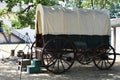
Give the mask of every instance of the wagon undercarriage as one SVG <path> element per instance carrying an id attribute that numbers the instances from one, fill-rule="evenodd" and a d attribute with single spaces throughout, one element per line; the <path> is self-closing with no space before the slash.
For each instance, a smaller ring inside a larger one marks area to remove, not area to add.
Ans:
<path id="1" fill-rule="evenodd" d="M 92 62 L 93 62 L 95 66 L 99 69 L 103 70 L 110 69 L 113 65 L 115 62 L 116 56 L 114 48 L 110 45 L 99 45 L 98 47 L 90 49 L 88 48 L 84 48 L 78 49 L 74 44 L 74 43 L 67 39 L 63 38 L 54 38 L 56 39 L 49 40 L 45 45 L 42 50 L 42 52 L 41 59 L 44 67 L 49 71 L 53 73 L 58 74 L 65 72 L 71 68 L 74 63 L 75 59 L 76 60 L 81 64 L 83 65 L 87 65 Z M 32 48 L 34 48 L 33 46 Z"/>

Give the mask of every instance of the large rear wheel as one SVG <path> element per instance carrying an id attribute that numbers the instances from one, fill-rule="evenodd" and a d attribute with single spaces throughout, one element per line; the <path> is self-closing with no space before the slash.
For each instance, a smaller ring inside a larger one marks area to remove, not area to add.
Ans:
<path id="1" fill-rule="evenodd" d="M 57 38 L 53 39 L 47 42 L 44 47 L 43 50 L 42 54 L 42 58 L 43 64 L 47 70 L 53 73 L 58 74 L 62 73 L 66 71 L 71 68 L 72 64 L 73 66 L 74 60 L 75 48 L 71 41 L 61 38 Z"/>

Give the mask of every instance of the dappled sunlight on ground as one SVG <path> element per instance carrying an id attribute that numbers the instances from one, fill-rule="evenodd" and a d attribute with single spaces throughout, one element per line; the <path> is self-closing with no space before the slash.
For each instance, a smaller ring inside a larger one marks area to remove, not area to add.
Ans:
<path id="1" fill-rule="evenodd" d="M 93 63 L 91 63 L 88 65 L 82 65 L 77 62 L 74 63 L 70 70 L 65 73 L 57 75 L 53 74 L 54 73 L 49 72 L 44 68 L 42 66 L 42 69 L 40 73 L 36 74 L 29 74 L 25 71 L 24 70 L 21 74 L 20 71 L 18 69 L 18 63 L 10 58 L 7 60 L 6 58 L 6 61 L 1 61 L 1 57 L 0 60 L 0 80 L 20 80 L 20 73 L 21 75 L 21 80 L 120 80 L 120 56 L 118 55 L 116 59 L 116 62 L 111 69 L 107 70 L 100 70 L 95 67 Z M 2 49 L 8 50 L 8 52 L 10 48 L 13 49 L 15 48 L 16 44 L 14 44 L 14 46 L 9 47 L 4 45 L 4 49 L 2 46 Z M 0 55 L 4 55 L 4 57 L 10 56 L 10 53 L 6 53 L 7 56 L 5 56 L 5 54 L 0 52 Z M 19 50 L 20 49 L 24 49 L 22 48 L 26 45 L 22 45 L 21 48 L 17 49 Z M 9 49 L 7 49 L 8 47 Z M 1 48 L 1 45 L 0 47 Z M 17 50 L 16 51 L 17 53 Z"/>

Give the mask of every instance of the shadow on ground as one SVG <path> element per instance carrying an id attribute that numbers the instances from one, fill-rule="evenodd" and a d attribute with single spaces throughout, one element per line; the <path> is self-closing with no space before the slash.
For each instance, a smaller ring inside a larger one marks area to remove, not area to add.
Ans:
<path id="1" fill-rule="evenodd" d="M 56 75 L 51 73 L 47 71 L 42 72 L 44 73 L 34 74 L 29 74 L 26 72 L 22 72 L 21 79 L 22 80 L 120 80 L 120 62 L 116 62 L 114 66 L 109 70 L 98 70 L 92 63 L 89 65 L 84 65 L 86 66 L 80 65 L 77 61 L 72 67 L 70 70 L 63 74 Z M 17 64 L 14 62 L 9 62 L 5 63 L 0 63 L 0 80 L 20 80 L 20 73 L 17 68 Z"/>

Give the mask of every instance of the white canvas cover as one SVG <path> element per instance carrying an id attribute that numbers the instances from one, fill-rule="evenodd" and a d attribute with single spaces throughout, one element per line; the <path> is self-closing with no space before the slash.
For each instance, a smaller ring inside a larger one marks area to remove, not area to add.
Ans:
<path id="1" fill-rule="evenodd" d="M 36 33 L 39 34 L 45 35 L 46 34 L 53 34 L 57 35 L 61 34 L 76 35 L 110 35 L 110 18 L 107 12 L 106 11 L 92 10 L 77 8 L 66 8 L 55 6 L 44 6 L 40 4 L 37 6 L 36 13 Z"/>

